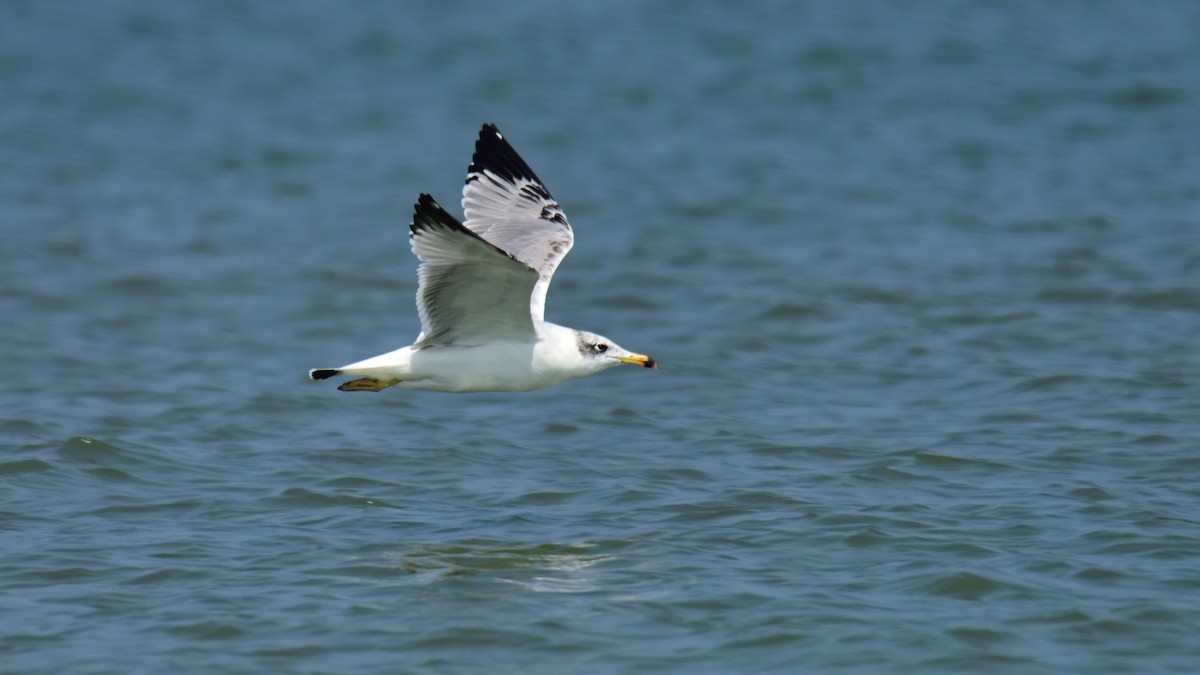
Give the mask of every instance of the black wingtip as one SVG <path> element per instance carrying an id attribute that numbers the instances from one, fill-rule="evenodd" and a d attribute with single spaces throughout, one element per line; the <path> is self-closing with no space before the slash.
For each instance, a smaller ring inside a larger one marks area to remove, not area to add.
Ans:
<path id="1" fill-rule="evenodd" d="M 472 180 L 472 175 L 487 170 L 507 180 L 526 179 L 539 183 L 543 183 L 516 152 L 493 123 L 486 123 L 481 128 L 472 161 L 468 169 L 468 181 Z"/>
<path id="2" fill-rule="evenodd" d="M 323 380 L 337 375 L 341 372 L 336 369 L 314 369 L 309 371 L 310 379 L 317 380 Z"/>
<path id="3" fill-rule="evenodd" d="M 416 209 L 426 211 L 444 211 L 444 210 L 429 193 L 421 193 L 418 198 L 417 202 L 414 206 Z"/>
<path id="4" fill-rule="evenodd" d="M 424 229 L 439 226 L 454 230 L 462 231 L 466 230 L 465 226 L 449 213 L 430 195 L 426 193 L 421 193 L 416 204 L 414 204 L 414 216 L 410 228 L 410 233 L 415 234 Z"/>

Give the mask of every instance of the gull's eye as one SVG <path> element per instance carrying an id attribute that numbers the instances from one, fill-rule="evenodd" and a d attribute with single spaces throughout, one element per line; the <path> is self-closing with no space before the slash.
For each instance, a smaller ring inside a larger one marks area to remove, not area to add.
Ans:
<path id="1" fill-rule="evenodd" d="M 598 343 L 593 345 L 593 350 L 598 353 L 603 353 L 607 351 L 609 345 L 602 343 Z"/>

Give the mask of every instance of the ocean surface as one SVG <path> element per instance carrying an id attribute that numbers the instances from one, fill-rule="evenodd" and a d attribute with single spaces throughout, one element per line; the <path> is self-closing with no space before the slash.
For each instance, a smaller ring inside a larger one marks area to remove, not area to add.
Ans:
<path id="1" fill-rule="evenodd" d="M 1200 3 L 1181 0 L 781 2 L 205 2 L 6 0 L 0 7 L 0 345 L 6 376 L 0 395 L 0 673 L 1196 673 L 1200 663 Z M 406 229 L 417 194 L 428 191 L 454 212 L 479 125 L 494 121 L 560 200 L 577 238 L 550 291 L 547 319 L 601 333 L 660 362 L 658 371 L 625 368 L 527 394 L 344 393 L 305 374 L 408 344 L 419 331 Z"/>

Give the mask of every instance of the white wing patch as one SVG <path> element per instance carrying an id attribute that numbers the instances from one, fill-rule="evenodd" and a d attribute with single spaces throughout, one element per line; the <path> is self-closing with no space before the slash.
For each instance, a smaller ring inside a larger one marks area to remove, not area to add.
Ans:
<path id="1" fill-rule="evenodd" d="M 536 337 L 527 301 L 540 277 L 535 270 L 473 233 L 449 214 L 427 194 L 422 194 L 416 206 L 410 237 L 411 249 L 419 259 L 417 305 L 423 329 L 416 345 L 468 345 L 509 340 L 530 340 Z"/>

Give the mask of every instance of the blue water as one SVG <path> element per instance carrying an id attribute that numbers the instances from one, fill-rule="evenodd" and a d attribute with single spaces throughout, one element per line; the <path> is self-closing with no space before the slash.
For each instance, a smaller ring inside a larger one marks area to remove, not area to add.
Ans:
<path id="1" fill-rule="evenodd" d="M 9 1 L 0 6 L 0 344 L 8 369 L 0 409 L 0 673 L 908 672 L 1109 673 L 1195 672 L 1200 659 L 1200 132 L 1200 5 L 1190 2 L 516 3 Z M 576 246 L 550 289 L 547 319 L 604 334 L 659 361 L 659 371 L 625 368 L 529 394 L 343 393 L 305 372 L 407 345 L 416 334 L 415 266 L 404 236 L 418 192 L 455 206 L 479 125 L 496 122 L 556 195 L 576 229 Z"/>

